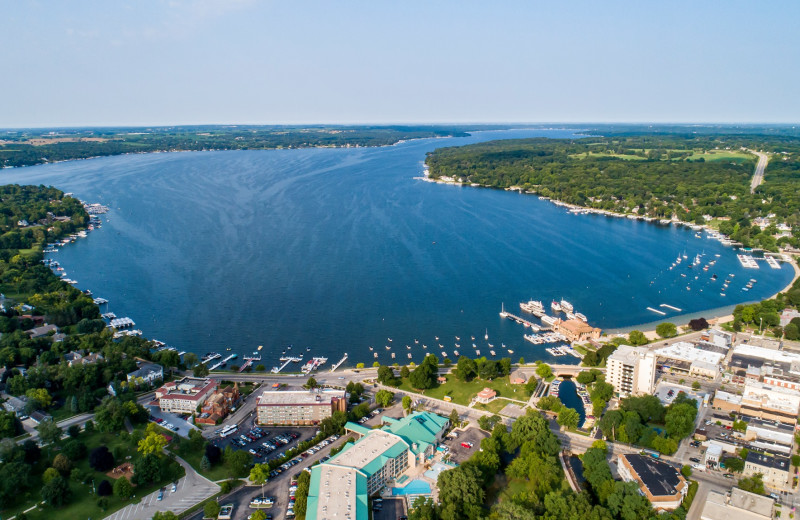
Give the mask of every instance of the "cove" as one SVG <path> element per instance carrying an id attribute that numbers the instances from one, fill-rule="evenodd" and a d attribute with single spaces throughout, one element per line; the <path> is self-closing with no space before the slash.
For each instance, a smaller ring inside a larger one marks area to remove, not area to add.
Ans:
<path id="1" fill-rule="evenodd" d="M 477 133 L 469 137 L 408 141 L 391 147 L 142 154 L 60 163 L 0 172 L 3 183 L 50 184 L 86 200 L 110 206 L 102 228 L 53 255 L 79 287 L 111 300 L 107 310 L 133 319 L 146 336 L 188 351 L 248 354 L 263 344 L 263 362 L 269 369 L 292 344 L 292 353 L 328 356 L 333 363 L 347 351 L 350 364 L 420 362 L 426 353 L 492 356 L 563 363 L 578 362 L 571 356 L 553 358 L 544 348 L 522 340 L 528 330 L 498 316 L 502 304 L 519 312 L 519 301 L 567 299 L 595 325 L 606 329 L 672 319 L 677 316 L 764 298 L 782 289 L 792 278 L 791 268 L 744 270 L 732 250 L 714 241 L 695 238 L 692 231 L 624 219 L 572 214 L 538 197 L 497 190 L 440 185 L 413 179 L 421 175 L 425 154 L 437 148 L 502 138 L 575 136 L 567 130 L 516 130 Z M 717 260 L 713 271 L 702 273 L 667 269 L 684 250 L 691 259 L 698 253 Z M 710 277 L 715 272 L 720 279 L 736 274 L 724 298 Z M 750 292 L 740 291 L 750 277 L 759 279 Z"/>

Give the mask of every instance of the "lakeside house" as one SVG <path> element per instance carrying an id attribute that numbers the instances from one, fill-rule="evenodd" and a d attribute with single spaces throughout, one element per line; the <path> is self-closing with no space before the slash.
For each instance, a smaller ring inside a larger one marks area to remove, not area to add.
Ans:
<path id="1" fill-rule="evenodd" d="M 163 380 L 163 366 L 156 364 L 143 362 L 139 362 L 137 370 L 127 374 L 127 382 L 136 384 L 143 383 L 153 384 L 158 381 Z"/>
<path id="2" fill-rule="evenodd" d="M 565 320 L 557 319 L 553 325 L 553 330 L 565 336 L 569 342 L 581 342 L 599 339 L 602 332 L 600 328 L 593 327 L 578 319 L 571 319 Z"/>

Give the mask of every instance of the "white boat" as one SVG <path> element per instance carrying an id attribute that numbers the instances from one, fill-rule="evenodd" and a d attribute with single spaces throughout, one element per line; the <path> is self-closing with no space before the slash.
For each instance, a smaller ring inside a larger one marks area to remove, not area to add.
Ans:
<path id="1" fill-rule="evenodd" d="M 488 340 L 488 329 L 486 329 L 485 336 L 485 340 Z"/>
<path id="2" fill-rule="evenodd" d="M 574 308 L 572 304 L 569 302 L 563 299 L 561 299 L 560 304 L 561 309 L 566 312 L 573 312 Z"/>
<path id="3" fill-rule="evenodd" d="M 562 309 L 560 304 L 554 300 L 551 303 L 551 309 L 556 312 L 560 312 Z"/>
<path id="4" fill-rule="evenodd" d="M 490 350 L 490 354 L 493 356 L 497 355 L 496 354 L 494 350 Z"/>
<path id="5" fill-rule="evenodd" d="M 551 326 L 554 325 L 557 319 L 553 317 L 546 315 L 545 315 L 541 317 L 541 321 L 546 324 Z"/>
<path id="6" fill-rule="evenodd" d="M 539 316 L 544 315 L 545 311 L 544 307 L 541 301 L 531 300 L 527 302 L 522 302 L 519 304 L 521 309 L 526 312 Z"/>
<path id="7" fill-rule="evenodd" d="M 587 318 L 584 314 L 580 313 L 575 313 L 575 317 L 580 320 L 584 322 L 587 322 L 588 320 Z"/>

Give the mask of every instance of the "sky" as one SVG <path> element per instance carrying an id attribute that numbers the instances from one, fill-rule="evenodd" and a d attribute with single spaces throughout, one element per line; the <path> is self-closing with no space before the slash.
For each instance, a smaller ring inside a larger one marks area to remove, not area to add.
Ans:
<path id="1" fill-rule="evenodd" d="M 794 1 L 518 1 L 266 1 L 248 0 L 34 1 L 0 0 L 0 127 L 205 124 L 410 123 L 637 122 L 800 123 L 800 2 Z"/>

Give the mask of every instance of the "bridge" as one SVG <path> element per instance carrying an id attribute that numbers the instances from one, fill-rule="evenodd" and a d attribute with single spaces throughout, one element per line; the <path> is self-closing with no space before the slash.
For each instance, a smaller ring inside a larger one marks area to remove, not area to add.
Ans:
<path id="1" fill-rule="evenodd" d="M 593 370 L 597 370 L 601 372 L 605 373 L 606 369 L 605 368 L 589 367 L 584 367 L 576 365 L 550 365 L 553 372 L 556 377 L 566 376 L 575 377 L 582 372 Z"/>

